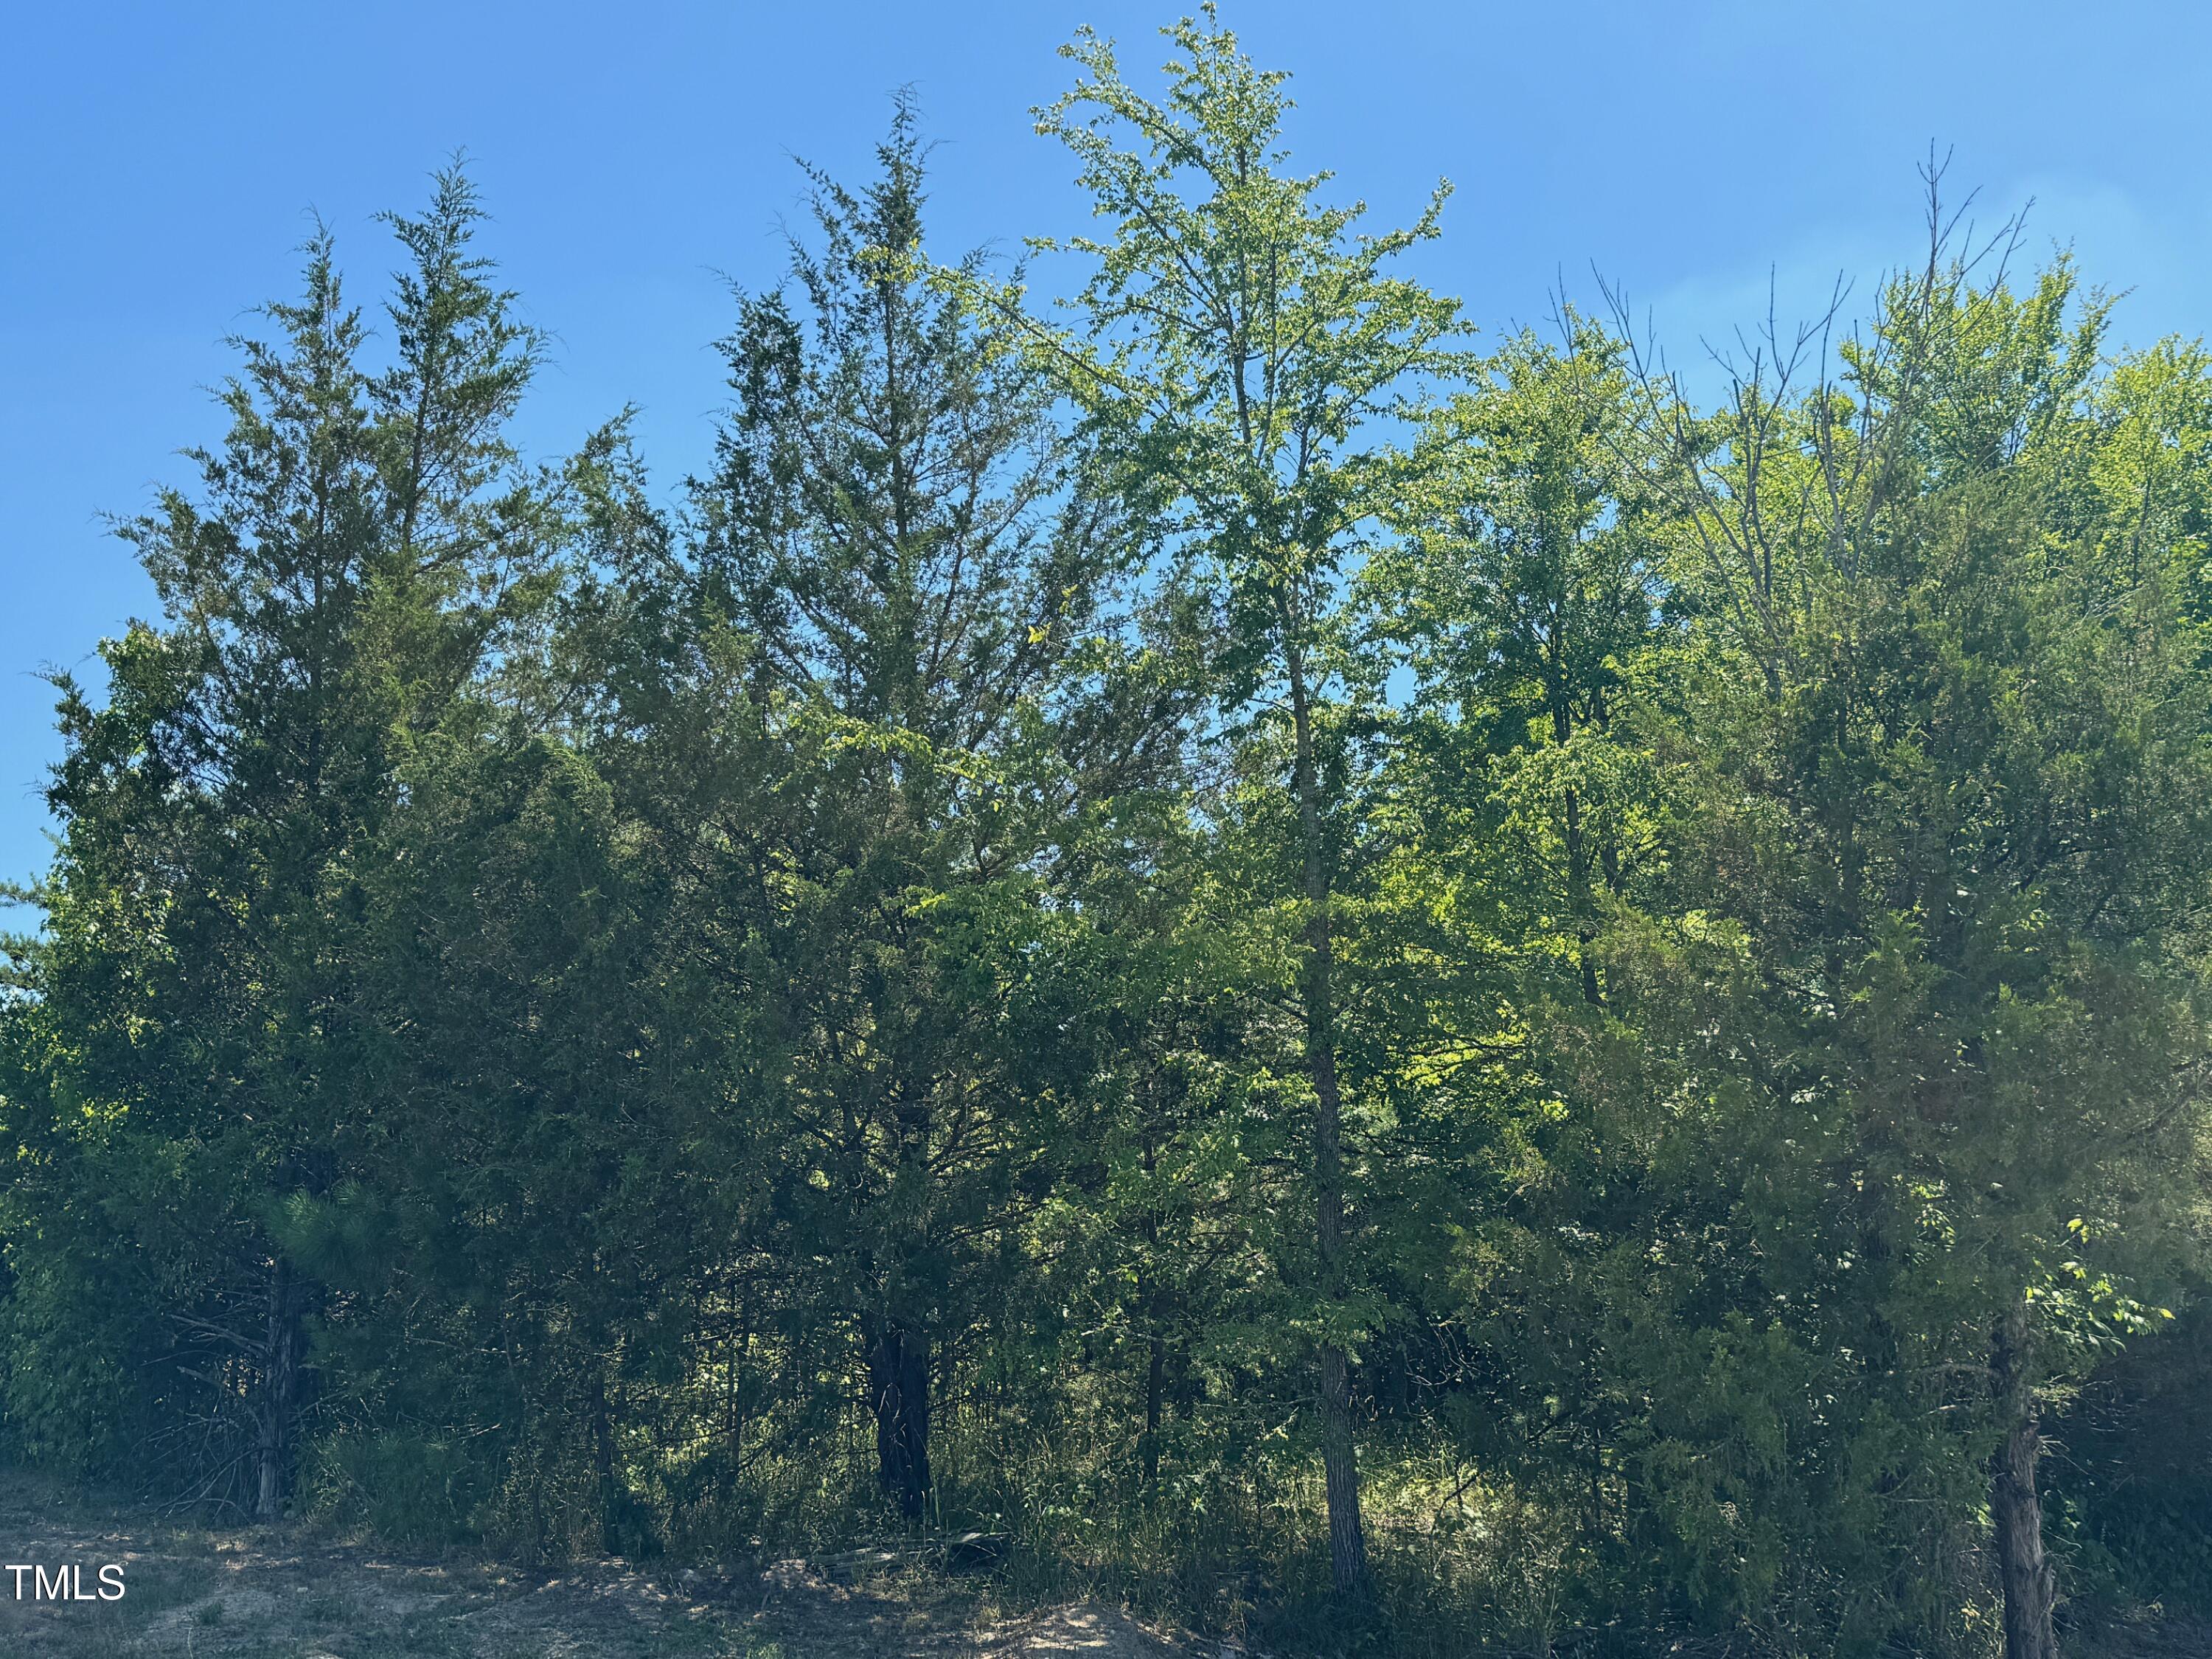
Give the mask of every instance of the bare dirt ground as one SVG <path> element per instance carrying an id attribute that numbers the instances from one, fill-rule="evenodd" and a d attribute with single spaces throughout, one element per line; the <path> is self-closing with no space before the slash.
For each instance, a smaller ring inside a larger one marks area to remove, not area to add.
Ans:
<path id="1" fill-rule="evenodd" d="M 1005 1604 L 987 1577 L 868 1565 L 845 1556 L 721 1574 L 604 1561 L 537 1571 L 463 1556 L 417 1559 L 310 1532 L 167 1524 L 140 1510 L 90 1504 L 47 1482 L 0 1469 L 0 1659 L 1241 1659 L 1238 1649 L 1149 1627 L 1115 1607 L 1082 1601 L 1026 1609 Z M 2212 1659 L 2212 1626 L 2148 1612 L 2134 1619 L 2075 1632 L 2062 1644 L 2069 1659 Z M 11 1566 L 81 1567 L 83 1595 L 96 1597 L 102 1565 L 121 1566 L 125 1591 L 121 1600 L 40 1601 L 28 1571 L 17 1600 Z M 1553 1653 L 1577 1649 L 1570 1637 Z"/>
<path id="2" fill-rule="evenodd" d="M 791 1561 L 727 1576 L 641 1570 L 615 1560 L 536 1572 L 486 1561 L 417 1559 L 302 1534 L 164 1525 L 138 1511 L 86 1504 L 47 1485 L 0 1471 L 0 1566 L 81 1565 L 83 1595 L 96 1596 L 100 1565 L 121 1565 L 125 1592 L 120 1601 L 37 1601 L 35 1576 L 22 1574 L 23 1600 L 14 1597 L 14 1575 L 0 1570 L 0 1659 L 871 1659 L 925 1655 L 930 1659 L 1158 1659 L 1220 1652 L 1148 1630 L 1114 1608 L 1084 1602 L 1026 1611 L 996 1605 L 988 1580 L 919 1571 L 857 1572 L 842 1565 Z"/>

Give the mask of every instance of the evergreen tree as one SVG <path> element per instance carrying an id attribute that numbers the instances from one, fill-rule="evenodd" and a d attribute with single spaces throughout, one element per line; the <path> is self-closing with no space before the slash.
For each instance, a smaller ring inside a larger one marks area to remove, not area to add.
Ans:
<path id="1" fill-rule="evenodd" d="M 1082 457 L 1056 422 L 1048 382 L 1014 350 L 1008 329 L 933 280 L 921 253 L 924 161 L 911 105 L 901 103 L 874 184 L 859 195 L 811 173 L 818 249 L 794 242 L 787 288 L 745 299 L 727 348 L 734 395 L 715 475 L 699 485 L 702 579 L 751 642 L 755 694 L 789 754 L 788 789 L 805 797 L 803 842 L 777 856 L 769 943 L 787 1071 L 778 1085 L 788 1115 L 781 1186 L 793 1245 L 822 1263 L 819 1311 L 849 1316 L 859 1337 L 883 1489 L 910 1518 L 922 1516 L 932 1490 L 930 1419 L 945 1354 L 988 1306 L 1023 1178 L 1048 1128 L 1008 1042 L 1043 896 L 1042 856 L 1066 797 L 1049 728 L 1118 552 L 1114 512 L 1097 492 L 1080 489 Z"/>
<path id="2" fill-rule="evenodd" d="M 57 855 L 0 995 L 0 1439 L 9 1454 L 269 1522 L 309 1510 L 407 1539 L 562 1553 L 734 1555 L 991 1515 L 988 1552 L 1060 1559 L 1271 1649 L 1315 1648 L 1321 1602 L 1407 1652 L 1721 1644 L 1821 1656 L 1931 1650 L 2046 1659 L 2091 1592 L 2212 1600 L 2202 1543 L 2203 1309 L 2212 1275 L 2206 958 L 2212 900 L 2212 358 L 2179 340 L 2125 354 L 2064 258 L 2022 279 L 1961 257 L 1942 233 L 1832 359 L 1771 331 L 1710 407 L 1574 311 L 1474 358 L 1455 306 L 1401 273 L 1438 218 L 1374 237 L 1281 150 L 1289 99 L 1207 10 L 1173 27 L 1165 93 L 1146 97 L 1091 33 L 1066 48 L 1080 78 L 1037 122 L 1072 151 L 1102 229 L 1041 250 L 1087 266 L 1067 331 L 1025 313 L 1023 286 L 925 253 L 925 148 L 902 99 L 865 189 L 817 173 L 781 287 L 739 295 L 715 465 L 666 506 L 620 418 L 562 464 L 527 471 L 504 434 L 543 349 L 475 247 L 482 213 L 458 171 L 407 217 L 381 340 L 343 295 L 326 234 L 222 397 L 228 431 L 125 534 L 155 580 L 161 614 L 102 647 L 106 696 L 61 677 Z"/>
<path id="3" fill-rule="evenodd" d="M 17 1185 L 12 1248 L 29 1259 L 61 1240 L 45 1218 L 79 1218 L 73 1242 L 122 1278 L 135 1325 L 87 1333 L 59 1296 L 11 1300 L 24 1343 L 89 1346 L 121 1432 L 264 1519 L 281 1514 L 312 1389 L 307 1328 L 323 1297 L 278 1241 L 275 1212 L 291 1194 L 326 1195 L 344 1178 L 362 1109 L 361 859 L 394 805 L 398 760 L 495 649 L 533 556 L 534 501 L 510 483 L 501 426 L 526 384 L 538 349 L 468 246 L 479 211 L 462 175 L 447 173 L 424 218 L 392 221 L 410 258 L 391 308 L 397 361 L 380 376 L 362 367 L 363 323 L 343 300 L 327 234 L 311 242 L 301 299 L 267 308 L 278 340 L 240 342 L 246 368 L 222 394 L 232 426 L 221 448 L 195 453 L 203 495 L 165 494 L 156 512 L 123 526 L 153 579 L 166 615 L 103 647 L 112 689 L 105 708 L 61 680 L 65 755 L 47 796 L 64 836 L 46 894 L 48 933 L 33 955 L 30 1099 L 48 1115 L 30 1131 L 51 1149 L 37 1177 Z M 15 1408 L 69 1453 L 124 1455 L 53 1418 L 60 1401 L 19 1397 Z M 31 1279 L 58 1291 L 65 1275 L 58 1261 L 33 1267 Z"/>
<path id="4" fill-rule="evenodd" d="M 2191 943 L 2202 933 L 2206 690 L 2165 559 L 2112 558 L 2143 529 L 2142 506 L 2082 488 L 2084 465 L 2099 447 L 2097 373 L 2106 305 L 2081 299 L 2063 262 L 2018 295 L 1938 246 L 1923 272 L 1889 288 L 1870 338 L 1845 354 L 1849 380 L 1799 400 L 1749 379 L 1712 427 L 1674 428 L 1696 477 L 1680 581 L 1700 598 L 1706 662 L 1693 712 L 1716 836 L 1736 867 L 1702 861 L 1698 891 L 1736 890 L 1766 1042 L 1732 1035 L 1723 1062 L 1778 1115 L 1820 1132 L 1780 1140 L 1784 1168 L 1816 1146 L 1826 1163 L 1803 1213 L 1830 1212 L 1828 1245 L 1796 1248 L 1826 1276 L 1823 1345 L 1863 1406 L 1862 1467 L 1881 1462 L 1877 1423 L 1969 1422 L 1988 1457 L 1987 1497 L 2009 1659 L 2041 1659 L 2057 1650 L 2038 1482 L 2039 1402 L 2069 1359 L 2149 1317 L 2120 1263 L 2155 1238 L 2164 1175 L 2182 1166 L 2203 1033 Z M 1964 1476 L 1954 1449 L 1929 1436 L 1892 1438 L 1888 1480 L 1932 1486 Z"/>

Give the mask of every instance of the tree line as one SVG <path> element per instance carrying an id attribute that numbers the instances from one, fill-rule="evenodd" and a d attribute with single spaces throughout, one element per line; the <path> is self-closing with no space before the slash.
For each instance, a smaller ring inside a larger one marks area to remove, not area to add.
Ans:
<path id="1" fill-rule="evenodd" d="M 0 1433 L 12 1456 L 267 1521 L 309 1513 L 532 1553 L 729 1554 L 890 1528 L 981 1527 L 1201 1619 L 1392 1635 L 1407 1652 L 1731 1634 L 1783 1652 L 2051 1655 L 2079 1608 L 2212 1595 L 2206 1227 L 2212 765 L 2212 361 L 2195 342 L 2116 346 L 2110 297 L 1943 216 L 1931 170 L 1929 246 L 1868 295 L 1856 330 L 1754 337 L 1700 401 L 1615 307 L 1487 341 L 1407 269 L 1445 206 L 1379 234 L 1283 151 L 1287 89 L 1208 14 L 1181 25 L 1157 96 L 1087 32 L 1038 130 L 1068 149 L 1094 220 L 1012 274 L 927 251 L 923 142 L 903 100 L 865 185 L 815 173 L 784 283 L 737 296 L 712 466 L 659 493 L 622 418 L 551 465 L 520 455 L 507 429 L 548 350 L 477 245 L 483 210 L 458 169 L 391 229 L 401 259 L 371 326 L 319 232 L 296 297 L 264 308 L 186 488 L 118 526 L 155 582 L 161 615 L 101 645 L 104 688 L 59 675 L 58 842 L 0 1011 Z M 1036 268 L 1078 275 L 1059 307 L 1030 295 Z"/>

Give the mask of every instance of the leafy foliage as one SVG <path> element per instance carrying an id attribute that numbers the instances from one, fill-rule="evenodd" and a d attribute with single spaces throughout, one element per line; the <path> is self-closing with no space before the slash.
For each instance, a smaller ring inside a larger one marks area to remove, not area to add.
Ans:
<path id="1" fill-rule="evenodd" d="M 1086 272 L 1058 320 L 981 259 L 933 260 L 916 112 L 902 100 L 864 188 L 817 173 L 781 288 L 737 295 L 716 462 L 665 506 L 620 419 L 538 469 L 503 436 L 544 349 L 475 245 L 481 214 L 458 171 L 405 217 L 380 345 L 315 236 L 299 299 L 267 308 L 188 490 L 119 526 L 154 578 L 161 613 L 102 646 L 107 693 L 57 681 L 65 753 L 47 793 L 63 834 L 0 1004 L 0 1430 L 10 1455 L 267 1520 L 308 1511 L 524 1552 L 726 1554 L 911 1530 L 983 1531 L 1011 1573 L 1072 1572 L 1271 1648 L 1632 1652 L 1704 1638 L 1784 1654 L 2051 1653 L 2060 1629 L 2130 1602 L 2206 1605 L 2207 957 L 2212 878 L 2212 360 L 2194 343 L 2127 352 L 2066 259 L 2022 276 L 1954 242 L 1931 201 L 1931 247 L 1834 354 L 1769 336 L 1702 406 L 1623 328 L 1573 311 L 1476 353 L 1455 305 L 1405 273 L 1444 206 L 1381 235 L 1285 155 L 1286 79 L 1253 65 L 1211 9 L 1177 25 L 1157 98 L 1090 32 L 1039 128 L 1069 151 L 1098 226 L 1036 251 Z"/>

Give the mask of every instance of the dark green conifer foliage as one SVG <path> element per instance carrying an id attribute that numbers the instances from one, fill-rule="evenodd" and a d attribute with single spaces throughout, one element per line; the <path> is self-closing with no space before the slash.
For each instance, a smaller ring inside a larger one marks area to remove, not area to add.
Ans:
<path id="1" fill-rule="evenodd" d="M 2116 1610 L 2212 1605 L 2204 1297 L 2211 1290 L 2212 359 L 2181 341 L 2125 353 L 2065 259 L 2022 277 L 1931 246 L 1834 355 L 1770 336 L 1710 408 L 1584 315 L 1466 352 L 1456 307 L 1398 272 L 1438 220 L 1371 239 L 1280 152 L 1289 99 L 1208 10 L 1173 27 L 1165 93 L 1145 96 L 1095 34 L 1067 48 L 1081 78 L 1038 122 L 1073 152 L 1097 217 L 1072 332 L 1027 313 L 1021 284 L 927 258 L 923 143 L 903 100 L 864 189 L 818 174 L 780 289 L 738 296 L 715 465 L 664 505 L 622 416 L 533 471 L 502 435 L 544 349 L 476 249 L 482 214 L 458 171 L 393 231 L 404 261 L 375 328 L 342 295 L 327 234 L 222 397 L 228 430 L 125 535 L 155 579 L 161 612 L 102 647 L 106 694 L 64 677 L 44 931 L 9 942 L 0 1027 L 0 1449 L 264 1522 L 305 1512 L 418 1543 L 739 1561 L 977 1528 L 1010 1595 L 1066 1579 L 1269 1652 L 1713 1652 L 2041 1659 Z"/>
<path id="2" fill-rule="evenodd" d="M 118 1277 L 114 1316 L 82 1329 L 57 1261 L 32 1268 L 51 1294 L 10 1303 L 22 1342 L 75 1349 L 99 1370 L 92 1401 L 18 1399 L 16 1410 L 56 1451 L 177 1471 L 191 1488 L 271 1518 L 282 1512 L 315 1384 L 307 1325 L 331 1310 L 278 1238 L 286 1200 L 330 1194 L 345 1177 L 362 1106 L 362 859 L 394 805 L 399 760 L 495 648 L 534 550 L 532 499 L 504 481 L 513 458 L 500 436 L 538 351 L 467 246 L 479 210 L 462 175 L 445 173 L 424 218 L 392 222 L 411 259 L 391 307 L 398 361 L 380 376 L 363 366 L 364 323 L 343 299 L 327 233 L 310 242 L 302 297 L 266 308 L 278 337 L 239 342 L 246 366 L 222 396 L 232 424 L 221 448 L 192 453 L 202 491 L 166 493 L 155 513 L 122 526 L 153 577 L 165 614 L 103 647 L 112 689 L 105 707 L 61 679 L 67 753 L 48 794 L 64 837 L 46 892 L 48 932 L 35 953 L 27 1042 L 52 1118 L 33 1129 L 52 1151 L 13 1198 L 25 1213 L 18 1249 L 74 1245 Z"/>
<path id="3" fill-rule="evenodd" d="M 1672 1495 L 1650 1522 L 1692 1554 L 1680 1581 L 1727 1614 L 1798 1596 L 1845 1644 L 1887 1640 L 1887 1619 L 1940 1630 L 1958 1592 L 1928 1562 L 1972 1559 L 1983 1501 L 2008 1656 L 2053 1652 L 2053 1584 L 2038 1504 L 2039 1415 L 2079 1358 L 2147 1322 L 2164 1252 L 2159 1213 L 2175 1201 L 2204 1034 L 2191 960 L 2203 925 L 2205 687 L 2162 560 L 2117 569 L 2108 552 L 2140 525 L 2141 502 L 2084 487 L 2099 425 L 2101 302 L 2081 298 L 2063 263 L 2016 295 L 1937 245 L 1924 270 L 1887 290 L 1869 336 L 1844 352 L 1845 380 L 1801 393 L 1759 365 L 1710 423 L 1652 411 L 1686 483 L 1669 573 L 1688 613 L 1678 730 L 1658 750 L 1701 822 L 1675 827 L 1662 912 L 1690 952 L 1654 981 L 1642 1046 L 1679 1077 L 1675 1107 L 1741 1151 L 1683 1142 L 1721 1181 L 1702 1194 L 1679 1172 L 1652 1194 L 1713 1229 L 1702 1243 L 1654 1243 L 1651 1261 L 1695 1249 L 1705 1313 L 1677 1303 L 1650 1338 L 1669 1343 L 1704 1325 L 1733 1352 L 1742 1440 L 1733 1480 L 1715 1487 L 1683 1444 L 1710 1432 L 1690 1414 L 1650 1446 L 1631 1495 Z M 1792 1559 L 1806 1538 L 1881 1599 L 1838 1596 Z M 1662 1347 L 1629 1363 L 1666 1376 Z"/>
<path id="4" fill-rule="evenodd" d="M 923 155 L 911 106 L 902 102 L 874 183 L 859 195 L 811 173 L 817 247 L 794 240 L 787 287 L 744 300 L 728 350 L 733 394 L 716 474 L 699 485 L 702 578 L 750 641 L 756 693 L 790 756 L 787 789 L 804 799 L 804 842 L 778 863 L 767 947 L 787 1071 L 776 1086 L 786 1118 L 779 1180 L 788 1248 L 819 1265 L 819 1314 L 852 1322 L 875 1426 L 878 1481 L 906 1516 L 921 1517 L 931 1497 L 931 1415 L 948 1365 L 988 1318 L 1011 1249 L 1014 1210 L 1048 1125 L 1009 1045 L 1010 1007 L 1039 918 L 1040 856 L 1064 792 L 1048 762 L 1059 690 L 1113 572 L 1115 510 L 1080 483 L 1080 456 L 1059 428 L 1046 378 L 1016 351 L 1008 329 L 935 280 L 922 255 Z"/>

